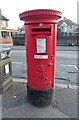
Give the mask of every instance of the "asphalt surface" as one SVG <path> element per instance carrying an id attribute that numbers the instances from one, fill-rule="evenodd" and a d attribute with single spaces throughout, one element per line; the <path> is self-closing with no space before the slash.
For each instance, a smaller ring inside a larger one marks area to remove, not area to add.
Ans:
<path id="1" fill-rule="evenodd" d="M 71 47 L 68 51 L 69 47 L 57 47 L 57 52 L 56 56 L 57 60 L 56 63 L 56 67 L 55 86 L 55 94 L 57 102 L 57 104 L 54 108 L 51 104 L 47 107 L 36 107 L 27 102 L 27 89 L 26 85 L 27 77 L 26 70 L 27 72 L 26 59 L 25 54 L 26 54 L 24 46 L 17 46 L 19 47 L 14 46 L 12 49 L 11 56 L 12 60 L 13 74 L 13 84 L 2 96 L 2 105 L 0 108 L 0 111 L 2 106 L 2 116 L 4 118 L 77 118 L 79 115 L 78 116 L 77 105 L 77 75 L 78 71 L 77 60 L 77 54 L 76 47 Z"/>
<path id="2" fill-rule="evenodd" d="M 65 48 L 67 47 L 61 47 L 63 46 L 59 47 L 58 45 L 56 53 L 56 71 L 55 78 L 63 81 L 64 83 L 64 81 L 68 82 L 68 81 L 72 83 L 73 84 L 77 84 L 77 83 L 79 84 L 77 80 L 77 74 L 78 70 L 77 61 L 77 52 L 79 51 L 76 51 L 77 47 L 73 46 L 74 47 L 70 47 L 70 52 L 69 49 L 68 51 L 69 47 Z M 15 45 L 12 49 L 11 53 L 12 63 L 12 69 L 13 77 L 16 78 L 26 79 L 27 77 L 27 72 L 26 57 L 26 53 L 25 46 L 18 46 L 17 48 Z"/>

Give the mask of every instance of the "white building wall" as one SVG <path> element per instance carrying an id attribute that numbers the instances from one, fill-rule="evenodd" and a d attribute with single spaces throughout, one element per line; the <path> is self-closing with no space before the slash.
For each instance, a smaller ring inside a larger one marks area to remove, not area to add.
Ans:
<path id="1" fill-rule="evenodd" d="M 76 31 L 76 26 L 74 25 L 70 26 L 68 26 L 67 29 L 67 33 L 74 33 L 75 29 Z"/>
<path id="2" fill-rule="evenodd" d="M 63 30 L 61 26 L 61 32 L 71 33 L 75 33 L 73 32 L 75 31 L 77 27 L 74 25 L 70 26 L 62 26 L 64 27 Z"/>
<path id="3" fill-rule="evenodd" d="M 79 26 L 79 0 L 77 3 L 77 23 Z"/>
<path id="4" fill-rule="evenodd" d="M 64 21 L 63 24 L 60 26 L 61 32 L 72 33 L 74 33 L 75 29 L 76 31 L 77 26 L 76 25 L 68 26 Z"/>

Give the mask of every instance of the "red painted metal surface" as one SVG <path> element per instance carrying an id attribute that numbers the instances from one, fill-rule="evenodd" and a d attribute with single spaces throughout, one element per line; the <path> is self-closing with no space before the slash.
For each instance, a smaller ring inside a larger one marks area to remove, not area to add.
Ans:
<path id="1" fill-rule="evenodd" d="M 25 29 L 26 47 L 27 65 L 28 84 L 28 86 L 32 88 L 33 89 L 40 90 L 49 89 L 54 87 L 54 82 L 55 70 L 56 58 L 55 60 L 56 48 L 56 37 L 57 25 L 57 21 L 60 17 L 61 18 L 62 13 L 58 11 L 54 10 L 49 10 L 45 9 L 47 10 L 37 10 L 27 11 L 25 12 L 20 14 L 20 19 L 25 21 Z"/>

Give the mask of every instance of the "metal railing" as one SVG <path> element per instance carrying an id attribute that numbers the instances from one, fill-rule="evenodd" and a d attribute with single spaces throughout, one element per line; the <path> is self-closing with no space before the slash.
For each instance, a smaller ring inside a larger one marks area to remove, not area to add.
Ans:
<path id="1" fill-rule="evenodd" d="M 73 33 L 68 34 L 64 34 L 60 33 L 62 34 L 57 34 L 57 45 L 79 45 L 79 33 L 71 34 Z"/>
<path id="2" fill-rule="evenodd" d="M 57 45 L 68 45 L 66 46 L 73 45 L 79 45 L 79 33 L 71 34 L 73 33 L 67 34 L 61 34 L 63 33 L 59 34 L 58 32 L 57 37 Z M 13 44 L 16 45 L 25 45 L 25 34 L 20 34 L 13 36 Z"/>

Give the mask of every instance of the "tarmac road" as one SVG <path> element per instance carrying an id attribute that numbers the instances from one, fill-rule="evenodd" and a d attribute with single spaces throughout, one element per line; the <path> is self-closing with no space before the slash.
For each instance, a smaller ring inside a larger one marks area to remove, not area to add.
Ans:
<path id="1" fill-rule="evenodd" d="M 77 74 L 78 70 L 77 63 L 77 54 L 76 47 L 73 48 L 73 46 L 69 51 L 69 46 L 68 49 L 65 47 L 60 46 L 62 47 L 57 47 L 56 56 L 56 71 L 55 78 L 61 80 L 69 82 L 67 81 L 69 81 L 73 84 L 77 84 Z M 16 78 L 26 79 L 27 78 L 27 74 L 26 70 L 27 72 L 26 57 L 26 53 L 25 46 L 18 46 L 20 47 L 14 46 L 11 53 L 12 63 L 13 77 Z"/>

